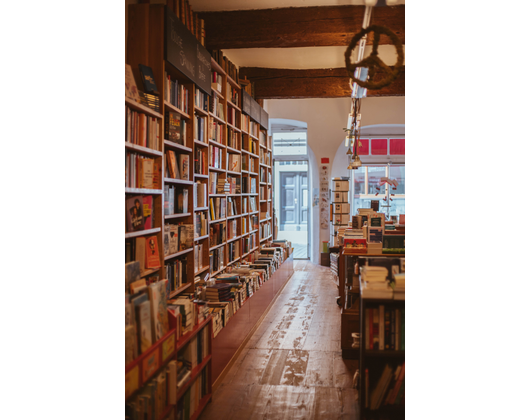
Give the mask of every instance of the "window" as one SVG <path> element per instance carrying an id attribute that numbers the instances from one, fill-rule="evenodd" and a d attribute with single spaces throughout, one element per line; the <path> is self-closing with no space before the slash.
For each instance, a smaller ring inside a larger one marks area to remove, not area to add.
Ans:
<path id="1" fill-rule="evenodd" d="M 307 134 L 305 131 L 293 132 L 279 132 L 273 133 L 273 146 L 274 156 L 307 155 Z"/>
<path id="2" fill-rule="evenodd" d="M 379 200 L 379 211 L 384 213 L 388 216 L 397 216 L 400 214 L 405 214 L 405 165 L 366 165 L 356 170 L 352 171 L 353 176 L 354 196 L 352 210 L 355 215 L 358 208 L 370 208 L 372 200 Z M 396 180 L 398 184 L 396 187 L 387 183 L 380 186 L 379 183 L 382 177 L 387 177 L 391 180 Z M 387 203 L 386 197 L 390 198 Z"/>

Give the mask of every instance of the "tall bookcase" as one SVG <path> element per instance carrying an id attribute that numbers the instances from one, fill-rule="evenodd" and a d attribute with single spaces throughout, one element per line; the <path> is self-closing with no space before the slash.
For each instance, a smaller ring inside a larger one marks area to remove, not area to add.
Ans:
<path id="1" fill-rule="evenodd" d="M 359 373 L 360 371 L 360 386 L 359 403 L 361 420 L 382 419 L 405 419 L 404 393 L 405 383 L 404 377 L 405 349 L 404 327 L 405 323 L 405 300 L 392 297 L 388 298 L 368 298 L 364 296 L 363 282 L 360 282 L 360 293 L 361 333 Z M 373 335 L 378 335 L 380 340 L 384 336 L 384 342 L 373 343 Z"/>
<path id="2" fill-rule="evenodd" d="M 132 68 L 137 84 L 140 80 L 138 64 L 151 67 L 159 95 L 159 112 L 126 98 L 126 106 L 157 121 L 159 146 L 153 149 L 125 141 L 126 154 L 134 153 L 153 160 L 158 187 L 149 189 L 126 186 L 126 198 L 152 196 L 152 226 L 148 229 L 126 233 L 126 242 L 156 236 L 159 252 L 160 268 L 143 270 L 142 277 L 156 275 L 160 279 L 171 278 L 175 272 L 180 273 L 180 282 L 171 287 L 168 299 L 195 292 L 198 283 L 207 276 L 214 276 L 243 261 L 253 261 L 255 252 L 272 238 L 272 145 L 267 133 L 269 116 L 253 101 L 253 110 L 243 106 L 243 94 L 241 86 L 214 60 L 208 57 L 211 74 L 211 90 L 205 95 L 204 83 L 200 86 L 168 59 L 168 9 L 162 5 L 137 4 L 129 6 L 128 15 L 127 63 Z M 166 241 L 173 225 L 194 225 L 193 245 L 168 254 Z M 205 376 L 207 384 L 193 418 L 197 417 L 211 397 L 211 354 L 212 346 L 211 341 L 208 347 L 210 352 L 193 371 L 193 379 Z M 157 369 L 162 369 L 187 342 L 186 335 L 182 341 L 171 341 L 172 344 L 156 343 L 149 355 L 163 351 L 163 357 L 158 358 Z M 168 158 L 170 154 L 186 157 L 188 162 L 188 179 L 171 175 L 168 170 Z M 165 136 L 169 112 L 175 113 L 181 125 L 186 127 L 180 144 Z M 178 101 L 174 101 L 174 92 L 168 79 L 178 83 L 178 89 L 184 88 Z M 204 184 L 206 191 L 203 204 L 199 206 L 198 184 Z M 187 203 L 179 209 L 176 196 L 187 194 Z M 168 209 L 169 190 L 174 190 L 173 211 Z M 178 40 L 184 49 L 193 50 L 186 45 L 186 33 Z M 202 220 L 205 224 L 200 234 L 196 232 L 196 224 Z M 162 420 L 168 412 L 166 407 L 163 416 L 156 420 Z M 224 191 L 225 183 L 229 185 L 230 191 Z M 184 392 L 179 390 L 179 402 Z M 199 329 L 208 325 L 206 320 Z"/>

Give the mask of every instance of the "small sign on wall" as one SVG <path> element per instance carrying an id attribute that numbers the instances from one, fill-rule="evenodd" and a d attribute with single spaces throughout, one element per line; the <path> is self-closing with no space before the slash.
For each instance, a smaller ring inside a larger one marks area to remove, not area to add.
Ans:
<path id="1" fill-rule="evenodd" d="M 329 227 L 330 216 L 329 185 L 329 158 L 321 158 L 321 162 L 319 174 L 320 174 L 320 201 L 319 199 L 320 207 L 320 225 L 321 229 L 328 229 Z"/>

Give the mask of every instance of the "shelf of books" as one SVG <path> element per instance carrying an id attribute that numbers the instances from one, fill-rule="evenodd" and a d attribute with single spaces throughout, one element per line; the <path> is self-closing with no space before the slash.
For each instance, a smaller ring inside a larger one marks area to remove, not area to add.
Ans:
<path id="1" fill-rule="evenodd" d="M 157 4 L 142 3 L 129 6 L 126 77 L 126 182 L 125 189 L 126 225 L 126 409 L 131 419 L 143 417 L 160 420 L 170 417 L 197 418 L 211 397 L 212 383 L 227 366 L 226 356 L 243 344 L 228 340 L 230 329 L 237 329 L 239 338 L 247 335 L 293 272 L 291 246 L 286 241 L 273 241 L 272 218 L 272 169 L 270 139 L 267 135 L 268 115 L 247 92 L 249 84 L 241 85 L 237 69 L 220 51 L 206 52 L 190 35 L 189 14 L 176 13 L 172 8 Z M 199 76 L 191 74 L 191 69 L 174 58 L 182 54 L 202 69 Z"/>
<path id="2" fill-rule="evenodd" d="M 391 259 L 366 257 L 361 262 L 359 286 L 360 290 L 360 315 L 361 337 L 359 347 L 360 359 L 360 419 L 384 419 L 405 418 L 405 288 L 404 257 L 391 262 Z"/>

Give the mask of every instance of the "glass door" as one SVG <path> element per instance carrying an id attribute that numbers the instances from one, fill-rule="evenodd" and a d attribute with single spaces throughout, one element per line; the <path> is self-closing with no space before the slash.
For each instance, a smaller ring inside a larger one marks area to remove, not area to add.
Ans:
<path id="1" fill-rule="evenodd" d="M 294 249 L 294 259 L 309 259 L 308 238 L 308 222 L 309 202 L 308 179 L 308 161 L 276 161 L 274 164 L 274 183 L 275 198 L 274 202 L 275 212 L 278 218 L 277 222 L 278 230 L 277 239 L 285 239 L 291 242 Z"/>

